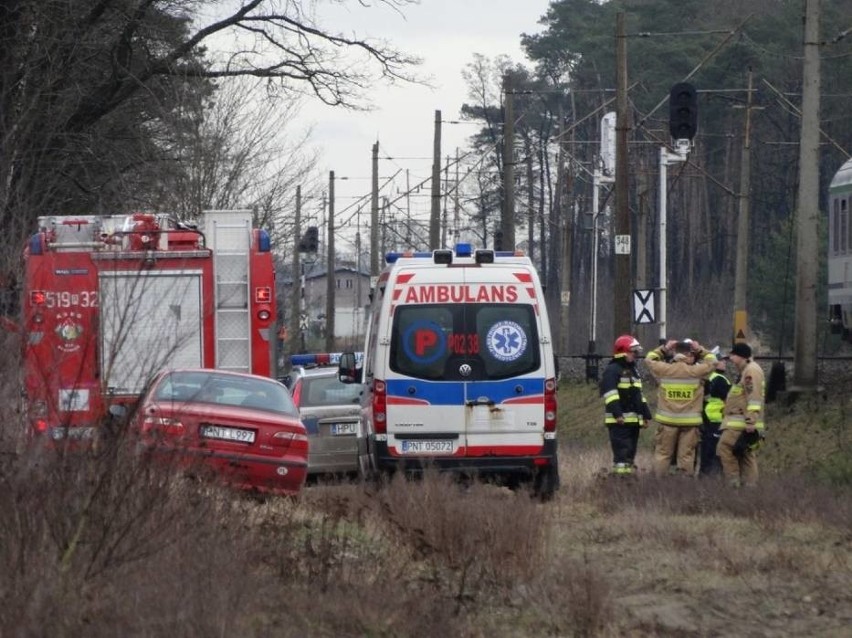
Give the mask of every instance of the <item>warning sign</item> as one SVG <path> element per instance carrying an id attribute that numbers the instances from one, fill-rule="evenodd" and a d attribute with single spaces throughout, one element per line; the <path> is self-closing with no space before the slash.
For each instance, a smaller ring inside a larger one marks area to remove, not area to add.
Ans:
<path id="1" fill-rule="evenodd" d="M 633 290 L 633 307 L 634 323 L 639 324 L 647 324 L 655 322 L 654 313 L 654 290 Z"/>
<path id="2" fill-rule="evenodd" d="M 746 341 L 747 321 L 747 312 L 744 310 L 737 310 L 734 314 L 734 342 L 742 342 Z"/>

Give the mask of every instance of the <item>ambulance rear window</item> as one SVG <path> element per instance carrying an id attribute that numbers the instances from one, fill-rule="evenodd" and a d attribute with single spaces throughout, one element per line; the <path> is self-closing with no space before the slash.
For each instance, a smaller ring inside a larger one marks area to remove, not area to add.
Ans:
<path id="1" fill-rule="evenodd" d="M 540 352 L 535 313 L 531 304 L 447 304 L 398 306 L 394 314 L 390 358 L 390 369 L 406 376 L 430 380 L 469 381 L 502 379 L 534 372 L 540 368 Z M 468 364 L 466 374 L 461 371 L 463 364 Z"/>

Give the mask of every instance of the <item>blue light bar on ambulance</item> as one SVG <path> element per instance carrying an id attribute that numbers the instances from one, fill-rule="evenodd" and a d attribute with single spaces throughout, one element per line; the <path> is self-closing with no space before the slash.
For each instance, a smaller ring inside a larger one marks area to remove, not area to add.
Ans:
<path id="1" fill-rule="evenodd" d="M 472 245 L 469 243 L 457 243 L 455 249 L 456 255 L 459 257 L 470 257 L 472 254 Z"/>

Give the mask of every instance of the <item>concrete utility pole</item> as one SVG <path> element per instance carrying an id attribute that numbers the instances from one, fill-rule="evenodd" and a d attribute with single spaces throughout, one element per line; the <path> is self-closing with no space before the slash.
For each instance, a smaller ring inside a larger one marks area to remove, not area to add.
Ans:
<path id="1" fill-rule="evenodd" d="M 613 323 L 614 335 L 627 334 L 631 332 L 631 310 L 632 288 L 631 263 L 631 226 L 628 197 L 628 150 L 627 139 L 630 128 L 627 94 L 627 67 L 626 36 L 623 12 L 618 12 L 616 30 L 617 100 L 615 193 L 616 209 L 615 254 L 615 274 L 613 304 Z"/>
<path id="2" fill-rule="evenodd" d="M 573 217 L 574 205 L 573 188 L 573 171 L 565 169 L 563 164 L 562 171 L 561 190 L 558 197 L 559 205 L 561 237 L 561 248 L 560 252 L 561 268 L 560 277 L 561 285 L 560 342 L 562 355 L 568 355 L 570 350 L 569 310 L 570 306 L 573 257 L 573 240 L 574 232 Z M 576 117 L 574 94 L 572 90 L 571 95 L 571 112 L 572 122 Z M 571 126 L 571 148 L 574 149 L 576 127 Z M 569 141 L 561 137 L 560 147 Z M 562 152 L 563 161 L 566 153 Z"/>
<path id="3" fill-rule="evenodd" d="M 453 244 L 460 242 L 460 205 L 459 192 L 460 170 L 459 148 L 456 146 L 455 163 L 455 176 L 453 193 L 454 209 L 453 234 Z"/>
<path id="4" fill-rule="evenodd" d="M 301 185 L 296 187 L 296 197 L 294 219 L 294 240 L 292 264 L 292 287 L 290 303 L 290 313 L 288 325 L 287 354 L 297 353 L 300 344 L 302 303 L 304 291 L 304 279 L 301 270 L 301 258 L 299 247 L 301 236 Z"/>
<path id="5" fill-rule="evenodd" d="M 335 195 L 335 171 L 329 171 L 329 198 L 327 232 L 327 240 L 326 245 L 327 249 L 326 296 L 326 319 L 325 342 L 326 352 L 333 352 L 335 348 L 335 260 L 334 233 Z"/>
<path id="6" fill-rule="evenodd" d="M 371 276 L 377 276 L 379 273 L 379 248 L 378 244 L 379 232 L 378 175 L 378 157 L 379 145 L 377 141 L 372 148 L 372 178 L 371 201 L 370 251 L 370 272 Z M 359 263 L 359 272 L 360 270 L 360 261 Z M 360 282 L 360 275 L 358 279 Z"/>
<path id="7" fill-rule="evenodd" d="M 503 234 L 503 250 L 514 250 L 515 246 L 514 217 L 514 118 L 513 91 L 511 77 L 508 73 L 503 76 L 504 108 L 503 137 L 503 206 L 500 226 Z"/>
<path id="8" fill-rule="evenodd" d="M 449 194 L 445 188 L 443 199 L 443 204 L 441 228 L 441 247 L 447 247 L 448 245 L 447 241 L 448 225 L 448 200 Z M 449 170 L 450 158 L 448 154 L 446 157 L 446 162 L 444 166 L 444 183 L 449 187 Z"/>
<path id="9" fill-rule="evenodd" d="M 795 328 L 794 375 L 793 385 L 799 390 L 815 390 L 817 385 L 817 369 L 816 348 L 817 344 L 816 301 L 818 267 L 819 185 L 819 143 L 820 75 L 819 38 L 820 0 L 805 0 L 803 84 L 801 133 L 799 163 L 799 188 L 796 221 L 797 245 L 796 312 Z"/>
<path id="10" fill-rule="evenodd" d="M 435 114 L 434 130 L 433 157 L 431 184 L 431 209 L 429 233 L 429 249 L 432 250 L 440 248 L 439 243 L 440 238 L 439 234 L 440 228 L 441 198 L 441 111 L 436 109 Z"/>
<path id="11" fill-rule="evenodd" d="M 753 74 L 750 68 L 747 74 L 747 82 L 748 88 L 741 160 L 739 203 L 737 230 L 734 299 L 734 342 L 746 342 L 749 334 L 747 311 L 747 280 L 749 245 L 750 236 L 749 232 L 750 194 L 750 141 L 751 117 L 753 94 Z"/>
<path id="12" fill-rule="evenodd" d="M 361 334 L 364 330 L 365 325 L 364 318 L 364 304 L 362 298 L 361 255 L 361 233 L 359 228 L 355 238 L 356 264 L 355 291 L 355 297 L 354 326 L 356 334 Z"/>

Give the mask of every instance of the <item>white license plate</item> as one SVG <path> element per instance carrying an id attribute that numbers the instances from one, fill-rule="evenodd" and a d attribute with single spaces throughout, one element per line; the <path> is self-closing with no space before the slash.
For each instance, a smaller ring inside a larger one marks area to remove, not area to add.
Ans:
<path id="1" fill-rule="evenodd" d="M 335 436 L 344 435 L 353 435 L 357 434 L 357 423 L 335 423 L 331 425 L 331 434 Z"/>
<path id="2" fill-rule="evenodd" d="M 430 439 L 420 439 L 418 440 L 403 440 L 398 442 L 399 451 L 403 454 L 453 454 L 455 451 L 455 441 L 448 439 L 428 440 Z"/>
<path id="3" fill-rule="evenodd" d="M 206 438 L 210 438 L 247 443 L 253 443 L 255 440 L 255 432 L 251 430 L 234 428 L 221 426 L 204 425 L 200 427 L 200 435 Z"/>

